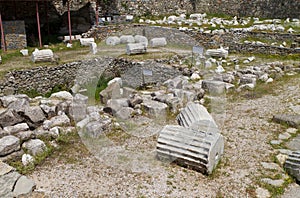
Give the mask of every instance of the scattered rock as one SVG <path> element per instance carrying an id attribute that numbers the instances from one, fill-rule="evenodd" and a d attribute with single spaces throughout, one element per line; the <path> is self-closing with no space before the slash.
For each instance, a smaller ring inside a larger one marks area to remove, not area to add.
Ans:
<path id="1" fill-rule="evenodd" d="M 28 153 L 33 155 L 34 156 L 38 155 L 44 152 L 46 149 L 47 148 L 45 144 L 42 140 L 38 139 L 32 139 L 28 141 L 23 143 L 22 148 L 26 150 Z"/>
<path id="2" fill-rule="evenodd" d="M 34 158 L 29 154 L 23 154 L 22 157 L 22 163 L 25 167 L 26 166 L 33 163 L 34 162 Z"/>
<path id="3" fill-rule="evenodd" d="M 8 135 L 10 136 L 6 136 L 0 139 L 0 156 L 4 156 L 14 152 L 20 150 L 20 142 L 19 138 L 15 137 L 16 136 Z"/>
<path id="4" fill-rule="evenodd" d="M 22 176 L 17 180 L 17 181 L 14 187 L 14 188 L 13 192 L 14 196 L 18 197 L 22 195 L 27 195 L 31 193 L 35 188 L 36 185 L 35 184 L 33 180 L 26 178 L 28 177 Z"/>
<path id="5" fill-rule="evenodd" d="M 291 127 L 300 128 L 300 115 L 283 114 L 277 114 L 279 115 L 274 115 L 273 117 L 273 121 L 277 122 L 278 123 L 282 123 L 286 124 Z"/>
<path id="6" fill-rule="evenodd" d="M 278 187 L 282 186 L 284 182 L 285 181 L 281 179 L 275 180 L 273 180 L 269 178 L 263 178 L 261 181 L 267 184 Z"/>
<path id="7" fill-rule="evenodd" d="M 259 187 L 259 189 L 258 187 L 255 191 L 256 193 L 256 197 L 259 198 L 267 198 L 271 197 L 271 195 L 269 191 L 265 189 Z"/>
<path id="8" fill-rule="evenodd" d="M 58 92 L 51 94 L 50 99 L 53 100 L 51 99 L 66 100 L 71 100 L 72 102 L 73 98 L 72 94 L 66 91 L 61 91 L 59 92 Z"/>

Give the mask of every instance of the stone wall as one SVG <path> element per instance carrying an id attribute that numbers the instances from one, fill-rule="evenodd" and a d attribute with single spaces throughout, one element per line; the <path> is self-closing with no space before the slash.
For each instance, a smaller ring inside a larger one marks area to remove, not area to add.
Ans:
<path id="1" fill-rule="evenodd" d="M 102 74 L 106 78 L 112 78 L 117 76 L 122 77 L 125 85 L 132 87 L 138 87 L 142 85 L 143 81 L 142 73 L 143 69 L 151 70 L 153 75 L 151 76 L 145 76 L 145 84 L 161 82 L 174 77 L 182 73 L 176 69 L 163 63 L 151 62 L 147 61 L 143 63 L 132 62 L 127 60 L 122 59 L 100 58 L 88 60 L 69 63 L 54 67 L 38 67 L 31 69 L 15 71 L 10 71 L 0 83 L 0 95 L 6 95 L 32 92 L 32 91 L 44 94 L 52 90 L 56 86 L 63 86 L 69 90 L 74 84 L 76 84 L 81 86 L 88 83 L 94 83 L 96 87 L 99 78 Z"/>
<path id="2" fill-rule="evenodd" d="M 158 15 L 178 13 L 185 11 L 189 13 L 197 12 L 204 13 L 202 12 L 211 13 L 226 14 L 235 16 L 251 16 L 267 18 L 299 18 L 300 8 L 300 1 L 294 0 L 267 0 L 269 1 L 261 0 L 170 0 L 166 1 L 150 0 L 122 0 L 118 2 L 118 8 L 121 13 L 128 13 L 136 15 Z"/>
<path id="3" fill-rule="evenodd" d="M 5 37 L 5 44 L 8 50 L 9 49 L 19 49 L 26 48 L 27 46 L 26 36 L 25 27 L 25 22 L 23 21 L 3 21 L 3 26 Z M 0 47 L 3 48 L 3 46 Z"/>

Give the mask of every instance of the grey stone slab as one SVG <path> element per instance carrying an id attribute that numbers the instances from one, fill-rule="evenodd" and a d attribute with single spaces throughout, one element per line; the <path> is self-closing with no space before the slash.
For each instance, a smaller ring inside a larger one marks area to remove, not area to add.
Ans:
<path id="1" fill-rule="evenodd" d="M 27 195 L 31 193 L 34 189 L 36 185 L 35 184 L 33 180 L 29 179 L 26 177 L 25 176 L 21 176 L 17 181 L 13 191 L 13 194 L 17 197 L 21 195 Z"/>
<path id="2" fill-rule="evenodd" d="M 3 198 L 10 198 L 14 197 L 13 193 L 13 189 L 16 182 L 21 176 L 18 172 L 14 171 L 7 174 L 0 176 L 0 197 Z"/>
<path id="3" fill-rule="evenodd" d="M 10 136 L 6 136 L 0 139 L 0 156 L 4 156 L 16 151 L 20 150 L 20 142 L 19 138 L 15 137 L 16 136 L 8 135 Z"/>
<path id="4" fill-rule="evenodd" d="M 142 104 L 141 102 L 142 109 L 147 113 L 149 117 L 156 118 L 157 118 L 162 121 L 166 120 L 168 106 L 164 103 L 158 102 L 159 101 L 149 100 L 144 100 Z"/>
<path id="5" fill-rule="evenodd" d="M 285 180 L 279 179 L 280 180 L 275 180 L 268 178 L 263 178 L 261 181 L 265 183 L 269 184 L 273 186 L 279 187 L 283 185 L 284 181 Z"/>
<path id="6" fill-rule="evenodd" d="M 16 169 L 14 169 L 14 168 L 5 163 L 0 160 L 0 177 Z"/>
<path id="7" fill-rule="evenodd" d="M 300 135 L 298 135 L 286 144 L 287 148 L 294 151 L 300 150 Z"/>
<path id="8" fill-rule="evenodd" d="M 279 115 L 274 115 L 273 117 L 273 121 L 277 122 L 278 123 L 284 123 L 290 126 L 291 127 L 300 128 L 300 115 L 283 114 L 277 114 Z"/>

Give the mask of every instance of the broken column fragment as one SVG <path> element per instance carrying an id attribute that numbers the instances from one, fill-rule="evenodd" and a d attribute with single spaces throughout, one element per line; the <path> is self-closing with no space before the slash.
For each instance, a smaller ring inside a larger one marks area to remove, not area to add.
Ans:
<path id="1" fill-rule="evenodd" d="M 181 110 L 180 114 L 176 117 L 178 124 L 184 127 L 204 132 L 213 133 L 219 133 L 219 130 L 214 120 L 205 107 L 199 104 L 193 103 L 191 102 L 187 104 L 187 106 L 182 110 Z"/>
<path id="2" fill-rule="evenodd" d="M 285 170 L 298 181 L 300 181 L 300 151 L 293 151 L 288 157 L 284 165 Z"/>
<path id="3" fill-rule="evenodd" d="M 176 125 L 167 125 L 160 131 L 157 144 L 157 156 L 159 160 L 174 162 L 185 167 L 193 169 L 201 172 L 205 174 L 211 174 L 213 170 L 217 165 L 224 151 L 224 139 L 222 135 L 218 133 L 214 133 L 212 134 L 194 130 L 180 126 Z"/>

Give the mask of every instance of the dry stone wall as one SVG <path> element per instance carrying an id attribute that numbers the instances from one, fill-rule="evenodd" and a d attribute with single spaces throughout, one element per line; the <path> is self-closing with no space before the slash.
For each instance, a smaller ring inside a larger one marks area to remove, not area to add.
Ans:
<path id="1" fill-rule="evenodd" d="M 137 15 L 158 15 L 174 13 L 180 13 L 185 11 L 190 13 L 195 12 L 204 12 L 211 13 L 226 14 L 240 16 L 253 16 L 267 18 L 299 18 L 300 8 L 300 2 L 293 0 L 271 0 L 267 1 L 263 0 L 217 0 L 171 0 L 167 1 L 149 0 L 121 0 L 118 4 L 118 10 L 122 13 L 127 13 Z"/>
<path id="2" fill-rule="evenodd" d="M 23 21 L 4 21 L 3 23 L 5 38 L 5 44 L 8 50 L 9 49 L 19 49 L 26 48 L 27 46 L 26 36 L 25 27 L 25 22 Z"/>

